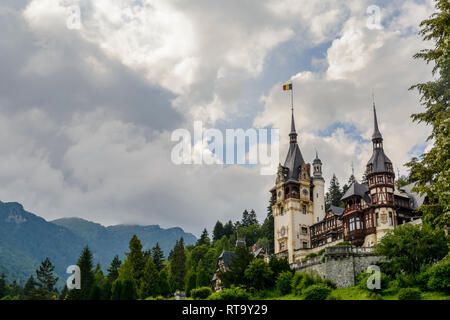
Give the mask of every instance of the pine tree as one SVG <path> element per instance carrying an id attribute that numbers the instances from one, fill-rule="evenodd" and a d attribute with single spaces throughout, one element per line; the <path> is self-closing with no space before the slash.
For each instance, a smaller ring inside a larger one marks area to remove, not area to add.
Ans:
<path id="1" fill-rule="evenodd" d="M 333 174 L 328 191 L 326 195 L 326 209 L 328 210 L 331 205 L 338 206 L 340 206 L 341 199 L 343 195 L 340 188 L 339 182 L 335 174 Z"/>
<path id="2" fill-rule="evenodd" d="M 198 239 L 196 244 L 197 246 L 205 244 L 205 245 L 209 245 L 210 241 L 208 234 L 207 229 L 205 228 L 202 233 L 199 239 Z"/>
<path id="3" fill-rule="evenodd" d="M 434 41 L 434 46 L 430 49 L 425 49 L 414 55 L 414 59 L 422 59 L 428 63 L 435 63 L 432 71 L 433 81 L 413 85 L 410 89 L 417 89 L 421 97 L 421 101 L 425 108 L 424 112 L 412 115 L 413 121 L 431 125 L 432 130 L 428 140 L 434 140 L 433 147 L 427 152 L 422 155 L 420 161 L 412 161 L 406 165 L 411 169 L 413 179 L 417 181 L 412 191 L 428 196 L 428 203 L 421 206 L 425 223 L 429 223 L 434 228 L 448 230 L 450 226 L 450 194 L 449 190 L 450 180 L 450 107 L 450 27 L 450 4 L 448 0 L 435 0 L 435 6 L 436 10 L 430 18 L 421 22 L 421 29 L 420 33 L 425 41 Z"/>
<path id="4" fill-rule="evenodd" d="M 146 263 L 143 276 L 140 287 L 140 298 L 144 299 L 151 296 L 155 297 L 160 294 L 159 283 L 159 273 L 156 266 L 151 258 L 149 258 Z"/>
<path id="5" fill-rule="evenodd" d="M 249 214 L 247 210 L 244 210 L 243 215 L 242 213 L 242 218 L 240 226 L 245 227 L 247 227 L 258 223 L 255 211 L 252 209 Z"/>
<path id="6" fill-rule="evenodd" d="M 352 184 L 356 182 L 356 180 L 353 174 L 350 175 L 352 176 L 350 176 L 348 181 L 347 184 L 344 185 L 342 189 L 342 195 L 344 195 L 350 187 Z"/>
<path id="7" fill-rule="evenodd" d="M 81 285 L 81 289 L 73 289 L 69 291 L 68 298 L 70 300 L 87 300 L 89 299 L 92 287 L 94 284 L 93 261 L 93 256 L 88 246 L 86 246 L 82 251 L 78 260 L 77 264 L 80 269 Z"/>
<path id="8" fill-rule="evenodd" d="M 123 280 L 120 296 L 120 300 L 134 300 L 138 297 L 136 297 L 136 293 L 135 282 L 132 280 L 125 280 L 124 282 Z"/>
<path id="9" fill-rule="evenodd" d="M 367 174 L 366 170 L 363 174 L 362 178 L 361 179 L 361 184 L 365 184 L 367 185 L 368 183 L 367 178 Z"/>
<path id="10" fill-rule="evenodd" d="M 122 263 L 117 254 L 113 259 L 110 265 L 107 270 L 108 272 L 108 276 L 107 274 L 108 279 L 111 283 L 115 281 L 118 278 L 119 274 L 119 269 Z"/>
<path id="11" fill-rule="evenodd" d="M 26 299 L 30 299 L 33 293 L 33 292 L 36 288 L 36 282 L 33 276 L 30 276 L 26 283 L 24 287 L 24 294 Z"/>
<path id="12" fill-rule="evenodd" d="M 146 262 L 144 256 L 142 249 L 142 245 L 140 241 L 135 234 L 131 239 L 129 245 L 130 252 L 127 253 L 127 259 L 129 260 L 131 267 L 133 279 L 138 283 L 139 283 L 143 275 L 144 270 Z"/>
<path id="13" fill-rule="evenodd" d="M 222 222 L 218 221 L 217 221 L 214 227 L 213 234 L 213 240 L 216 241 L 221 239 L 225 234 L 224 226 L 223 226 Z"/>
<path id="14" fill-rule="evenodd" d="M 158 271 L 162 270 L 164 266 L 164 254 L 161 248 L 160 247 L 158 241 L 155 246 L 152 249 L 152 259 Z"/>
<path id="15" fill-rule="evenodd" d="M 190 297 L 190 294 L 191 290 L 196 288 L 197 279 L 197 275 L 195 271 L 195 270 L 190 269 L 186 276 L 185 290 L 187 298 L 188 297 Z"/>
<path id="16" fill-rule="evenodd" d="M 53 292 L 55 289 L 55 285 L 59 278 L 54 276 L 54 268 L 55 268 L 51 262 L 48 257 L 41 263 L 41 265 L 37 271 L 36 269 L 37 280 L 37 284 L 39 288 L 48 292 Z"/>
<path id="17" fill-rule="evenodd" d="M 61 300 L 65 300 L 67 297 L 69 291 L 67 285 L 64 285 L 64 286 L 59 296 L 60 301 Z"/>
<path id="18" fill-rule="evenodd" d="M 111 299 L 112 300 L 121 300 L 122 286 L 122 281 L 118 280 L 116 280 L 116 282 L 115 280 L 112 286 Z"/>
<path id="19" fill-rule="evenodd" d="M 159 286 L 160 294 L 163 296 L 168 296 L 171 294 L 171 290 L 168 278 L 168 274 L 167 269 L 166 267 L 159 272 Z"/>
<path id="20" fill-rule="evenodd" d="M 229 220 L 229 222 L 224 225 L 224 235 L 228 237 L 232 236 L 233 235 L 235 231 L 234 226 L 231 220 Z"/>
<path id="21" fill-rule="evenodd" d="M 7 286 L 5 278 L 5 274 L 3 272 L 0 277 L 0 298 L 6 296 L 7 292 Z"/>
<path id="22" fill-rule="evenodd" d="M 272 206 L 270 201 L 268 208 L 267 206 L 267 216 L 263 223 L 261 227 L 261 237 L 267 239 L 267 247 L 264 247 L 265 251 L 266 249 L 268 254 L 274 252 L 274 220 L 272 212 Z"/>
<path id="23" fill-rule="evenodd" d="M 173 250 L 172 260 L 170 262 L 171 280 L 173 284 L 174 289 L 183 290 L 184 286 L 186 271 L 186 256 L 184 248 L 184 239 L 180 237 L 180 240 L 176 242 L 175 246 Z"/>
<path id="24" fill-rule="evenodd" d="M 200 260 L 198 263 L 196 271 L 196 276 L 197 274 L 196 281 L 196 286 L 198 287 L 202 287 L 209 286 L 210 284 L 210 278 L 206 269 L 205 268 L 203 261 L 204 260 Z"/>

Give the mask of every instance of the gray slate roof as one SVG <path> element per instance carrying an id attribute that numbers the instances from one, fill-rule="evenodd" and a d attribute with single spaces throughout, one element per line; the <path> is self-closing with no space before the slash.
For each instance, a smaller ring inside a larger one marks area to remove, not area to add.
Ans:
<path id="1" fill-rule="evenodd" d="M 232 257 L 236 254 L 232 251 L 223 251 L 221 255 L 219 256 L 219 260 L 222 259 L 225 267 L 226 271 L 229 271 L 230 269 L 231 261 Z"/>
<path id="2" fill-rule="evenodd" d="M 378 148 L 373 150 L 373 152 L 372 156 L 368 162 L 367 165 L 372 164 L 372 173 L 388 172 L 387 168 L 386 167 L 386 163 L 390 163 L 392 164 L 391 160 L 384 154 L 384 150 L 382 149 L 378 149 Z"/>
<path id="3" fill-rule="evenodd" d="M 298 181 L 298 180 L 300 173 L 300 168 L 301 166 L 304 162 L 300 149 L 297 143 L 290 143 L 289 151 L 288 152 L 284 165 L 284 167 L 288 169 L 287 176 L 287 180 L 292 179 L 296 181 Z"/>
<path id="4" fill-rule="evenodd" d="M 264 248 L 259 248 L 253 252 L 253 255 L 255 258 L 258 257 L 258 256 L 261 252 L 263 249 Z"/>
<path id="5" fill-rule="evenodd" d="M 342 208 L 335 206 L 331 205 L 329 209 L 329 211 L 332 211 L 335 215 L 340 216 L 343 214 L 344 210 L 344 208 Z"/>
<path id="6" fill-rule="evenodd" d="M 400 188 L 400 190 L 401 190 L 405 191 L 408 195 L 411 201 L 411 208 L 414 210 L 418 210 L 418 208 L 422 205 L 424 201 L 426 196 L 421 196 L 418 194 L 411 191 L 412 187 L 413 188 L 415 184 L 414 182 L 412 183 L 407 185 Z"/>
<path id="7" fill-rule="evenodd" d="M 341 199 L 342 200 L 343 200 L 352 196 L 356 195 L 362 197 L 366 203 L 370 204 L 371 202 L 369 197 L 367 194 L 368 190 L 368 186 L 365 184 L 360 184 L 356 181 L 352 184 L 351 184 L 349 188 Z"/>
<path id="8" fill-rule="evenodd" d="M 287 180 L 293 180 L 298 181 L 300 173 L 300 169 L 301 165 L 305 162 L 303 158 L 299 147 L 297 142 L 293 142 L 291 140 L 287 156 L 284 164 L 284 168 L 287 169 Z M 295 141 L 297 134 L 295 128 L 295 124 L 293 112 L 292 111 L 291 122 L 291 131 L 289 136 L 295 136 Z"/>

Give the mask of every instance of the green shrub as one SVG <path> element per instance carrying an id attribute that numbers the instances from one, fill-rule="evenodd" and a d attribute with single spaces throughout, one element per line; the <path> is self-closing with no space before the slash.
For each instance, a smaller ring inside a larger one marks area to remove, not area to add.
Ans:
<path id="1" fill-rule="evenodd" d="M 421 300 L 421 291 L 417 288 L 403 288 L 399 290 L 398 299 L 400 300 Z"/>
<path id="2" fill-rule="evenodd" d="M 224 289 L 218 292 L 216 292 L 210 295 L 208 299 L 211 300 L 249 300 L 250 296 L 250 295 L 244 288 L 240 287 L 236 287 L 232 286 L 232 287 L 228 289 Z"/>
<path id="3" fill-rule="evenodd" d="M 330 294 L 332 290 L 330 288 L 323 284 L 315 284 L 310 286 L 303 290 L 303 298 L 306 300 L 326 300 L 327 298 Z"/>
<path id="4" fill-rule="evenodd" d="M 305 274 L 305 273 L 300 272 L 296 272 L 293 277 L 292 281 L 291 282 L 291 288 L 294 293 L 295 293 L 295 290 L 302 280 Z"/>
<path id="5" fill-rule="evenodd" d="M 201 288 L 192 289 L 191 292 L 191 297 L 194 299 L 201 299 L 203 300 L 208 298 L 212 293 L 212 292 L 211 288 L 207 287 L 199 287 Z"/>
<path id="6" fill-rule="evenodd" d="M 303 291 L 304 290 L 309 287 L 316 284 L 322 284 L 328 287 L 335 289 L 336 287 L 334 283 L 327 279 L 322 279 L 317 273 L 313 274 L 307 273 L 297 272 L 294 276 L 291 282 L 291 284 L 292 290 L 295 295 L 301 295 Z"/>
<path id="7" fill-rule="evenodd" d="M 394 280 L 390 281 L 388 285 L 388 290 L 387 288 L 384 292 L 388 294 L 394 294 L 403 288 L 416 287 L 417 285 L 416 277 L 413 275 L 401 274 L 397 274 Z"/>
<path id="8" fill-rule="evenodd" d="M 271 287 L 273 287 L 274 283 L 273 271 L 272 271 L 267 263 L 261 258 L 257 258 L 252 261 L 245 270 L 244 274 L 247 286 L 254 288 L 257 290 L 262 290 Z"/>
<path id="9" fill-rule="evenodd" d="M 291 272 L 287 271 L 280 273 L 276 282 L 276 286 L 277 288 L 283 296 L 284 295 L 289 294 L 291 291 L 291 285 L 293 278 L 293 276 Z"/>
<path id="10" fill-rule="evenodd" d="M 302 279 L 298 285 L 294 288 L 294 294 L 299 295 L 301 295 L 303 290 L 304 290 L 310 286 L 314 285 L 316 283 L 316 279 L 311 275 L 307 273 L 302 277 Z"/>
<path id="11" fill-rule="evenodd" d="M 441 291 L 450 294 L 450 258 L 445 258 L 439 263 L 434 265 L 427 270 L 426 273 L 428 279 L 427 284 L 428 289 L 436 291 Z"/>

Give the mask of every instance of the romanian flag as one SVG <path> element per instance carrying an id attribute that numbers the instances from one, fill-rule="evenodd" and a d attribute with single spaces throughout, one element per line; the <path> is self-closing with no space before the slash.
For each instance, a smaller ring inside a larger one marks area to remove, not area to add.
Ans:
<path id="1" fill-rule="evenodd" d="M 283 89 L 284 91 L 291 90 L 292 90 L 292 83 L 290 84 L 283 85 Z"/>

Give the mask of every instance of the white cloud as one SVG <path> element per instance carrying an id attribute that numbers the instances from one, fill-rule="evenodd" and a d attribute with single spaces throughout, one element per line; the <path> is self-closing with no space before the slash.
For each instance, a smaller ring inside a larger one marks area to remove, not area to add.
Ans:
<path id="1" fill-rule="evenodd" d="M 1 42 L 0 66 L 5 75 L 0 76 L 0 173 L 2 201 L 21 201 L 26 208 L 50 219 L 65 216 L 78 216 L 108 224 L 121 223 L 160 224 L 165 227 L 177 225 L 198 233 L 206 226 L 211 228 L 216 220 L 237 219 L 244 208 L 255 208 L 261 220 L 264 216 L 274 177 L 260 175 L 260 167 L 176 166 L 170 162 L 170 131 L 178 126 L 190 127 L 193 120 L 203 120 L 209 128 L 220 120 L 232 127 L 247 117 L 257 128 L 272 125 L 281 129 L 282 161 L 286 151 L 290 116 L 286 103 L 290 99 L 278 83 L 260 97 L 265 110 L 256 110 L 246 98 L 247 88 L 255 80 L 272 81 L 265 71 L 277 69 L 277 63 L 266 59 L 271 53 L 284 58 L 283 69 L 290 68 L 295 91 L 295 115 L 303 157 L 311 162 L 317 149 L 322 160 L 327 180 L 334 171 L 343 184 L 351 171 L 352 160 L 359 177 L 370 155 L 371 144 L 354 139 L 356 134 L 370 140 L 372 128 L 371 94 L 374 89 L 386 152 L 397 167 L 407 161 L 411 148 L 425 140 L 429 129 L 411 123 L 409 115 L 420 110 L 417 93 L 406 90 L 410 85 L 427 79 L 431 68 L 410 57 L 425 45 L 416 34 L 418 22 L 432 13 L 432 1 L 382 3 L 383 30 L 366 29 L 366 10 L 371 1 L 299 1 L 295 0 L 245 1 L 214 1 L 148 0 L 137 2 L 121 0 L 80 1 L 82 17 L 81 30 L 69 30 L 66 26 L 70 1 L 30 0 L 22 12 L 0 6 L 0 26 L 4 33 Z M 312 51 L 312 67 L 320 65 L 320 71 L 302 70 L 297 66 L 309 64 L 288 59 L 281 44 L 286 44 L 300 55 L 306 50 Z M 324 137 L 320 133 L 337 122 L 343 123 L 347 129 L 335 128 Z M 323 57 L 323 45 L 331 43 Z M 253 90 L 263 93 L 262 85 Z"/>
<path id="2" fill-rule="evenodd" d="M 351 162 L 355 163 L 355 172 L 360 178 L 371 153 L 371 142 L 362 142 L 354 136 L 359 136 L 370 141 L 373 128 L 373 120 L 371 94 L 375 93 L 380 129 L 385 140 L 385 151 L 394 163 L 395 168 L 399 168 L 403 174 L 406 170 L 402 165 L 409 161 L 411 149 L 425 140 L 430 129 L 411 122 L 410 115 L 421 110 L 417 93 L 407 90 L 411 85 L 430 79 L 430 67 L 420 61 L 414 61 L 411 57 L 425 45 L 416 33 L 412 33 L 407 30 L 410 26 L 418 25 L 420 21 L 432 13 L 429 4 L 414 10 L 415 6 L 401 5 L 400 15 L 394 18 L 387 28 L 380 30 L 369 30 L 365 25 L 365 17 L 350 17 L 343 25 L 342 29 L 327 51 L 326 63 L 327 67 L 324 72 L 301 72 L 292 77 L 295 95 L 295 115 L 299 138 L 304 157 L 308 161 L 312 161 L 315 149 L 319 150 L 327 181 L 331 178 L 332 173 L 336 173 L 342 184 L 346 182 L 351 172 Z M 281 140 L 286 149 L 289 118 L 289 109 L 280 107 L 285 104 L 286 98 L 281 89 L 281 84 L 276 84 L 264 99 L 265 109 L 255 118 L 254 125 L 259 126 L 273 125 L 281 128 Z M 346 132 L 338 126 L 325 138 L 320 132 L 337 123 L 355 127 Z M 393 8 L 385 8 L 384 13 L 388 16 Z"/>

